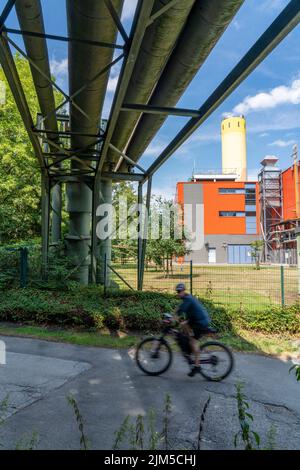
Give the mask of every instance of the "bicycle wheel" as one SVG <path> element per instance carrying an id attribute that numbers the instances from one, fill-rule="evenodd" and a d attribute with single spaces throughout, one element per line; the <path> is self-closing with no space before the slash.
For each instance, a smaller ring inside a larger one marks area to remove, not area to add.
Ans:
<path id="1" fill-rule="evenodd" d="M 218 342 L 210 341 L 200 346 L 200 372 L 202 376 L 211 381 L 220 381 L 227 377 L 232 371 L 234 364 L 234 360 L 233 355 L 229 349 L 224 345 Z"/>
<path id="2" fill-rule="evenodd" d="M 152 376 L 156 376 L 161 374 L 167 371 L 171 365 L 172 361 L 172 351 L 169 345 L 165 340 L 151 337 L 145 339 L 138 345 L 135 356 L 136 362 L 139 368 L 145 373 Z M 159 349 L 155 342 L 159 341 Z M 153 354 L 155 350 L 156 354 Z"/>

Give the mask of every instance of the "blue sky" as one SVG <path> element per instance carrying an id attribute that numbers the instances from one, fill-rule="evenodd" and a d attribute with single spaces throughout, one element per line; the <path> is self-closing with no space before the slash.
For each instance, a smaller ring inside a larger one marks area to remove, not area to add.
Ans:
<path id="1" fill-rule="evenodd" d="M 154 180 L 154 192 L 169 197 L 175 195 L 176 181 L 185 181 L 191 176 L 194 164 L 199 168 L 221 168 L 220 124 L 225 113 L 236 113 L 245 115 L 247 122 L 248 173 L 250 177 L 255 177 L 260 166 L 260 162 L 265 155 L 278 155 L 282 169 L 290 165 L 293 144 L 300 143 L 300 55 L 299 51 L 300 37 L 300 26 L 298 26 L 216 111 L 198 130 L 169 160 L 157 173 Z M 198 108 L 264 31 L 287 4 L 289 0 L 246 0 L 230 25 L 178 104 L 183 107 Z M 147 168 L 186 122 L 185 118 L 172 117 L 168 119 L 146 152 L 140 163 Z M 56 34 L 66 35 L 65 2 L 61 0 L 42 0 L 45 14 L 46 32 Z M 67 45 L 54 41 L 48 41 L 52 69 L 60 85 L 67 89 Z M 117 67 L 112 72 L 104 112 L 107 116 L 115 87 L 119 68 Z M 123 16 L 124 23 L 129 28 L 136 0 L 126 0 Z M 13 12 L 7 22 L 7 26 L 16 27 L 17 22 Z M 0 0 L 1 9 L 5 2 Z"/>

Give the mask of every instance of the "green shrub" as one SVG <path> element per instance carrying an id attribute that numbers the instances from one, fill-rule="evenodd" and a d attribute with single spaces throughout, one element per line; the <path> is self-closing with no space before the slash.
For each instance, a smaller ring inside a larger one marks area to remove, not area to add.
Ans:
<path id="1" fill-rule="evenodd" d="M 86 287 L 78 286 L 66 292 L 35 289 L 12 289 L 0 292 L 0 321 L 7 321 L 51 325 L 84 327 L 101 329 L 106 327 L 112 330 L 133 330 L 146 332 L 153 331 L 159 331 L 161 327 L 161 313 L 174 311 L 178 304 L 178 300 L 173 295 L 153 292 L 111 291 L 106 298 L 102 288 L 93 286 Z M 300 312 L 299 305 L 282 308 L 270 307 L 264 311 L 257 311 L 242 309 L 235 310 L 216 305 L 212 301 L 202 300 L 210 314 L 213 324 L 220 333 L 236 332 L 240 329 L 277 334 L 300 334 Z"/>

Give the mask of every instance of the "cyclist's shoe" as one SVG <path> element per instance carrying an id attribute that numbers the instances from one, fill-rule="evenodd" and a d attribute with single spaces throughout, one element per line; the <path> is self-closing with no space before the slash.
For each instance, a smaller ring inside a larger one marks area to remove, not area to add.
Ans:
<path id="1" fill-rule="evenodd" d="M 193 366 L 191 370 L 187 375 L 190 377 L 194 377 L 194 375 L 197 375 L 195 374 L 200 373 L 200 367 L 198 366 L 199 367 L 194 366 L 194 368 Z"/>

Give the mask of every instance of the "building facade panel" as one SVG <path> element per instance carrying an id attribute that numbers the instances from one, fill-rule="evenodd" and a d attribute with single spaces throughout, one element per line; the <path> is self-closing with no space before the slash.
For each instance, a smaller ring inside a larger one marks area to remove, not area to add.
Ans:
<path id="1" fill-rule="evenodd" d="M 245 210 L 245 195 L 237 193 L 233 194 L 220 192 L 221 189 L 230 189 L 234 188 L 244 190 L 244 183 L 226 182 L 203 182 L 204 194 L 204 206 L 205 210 L 204 223 L 204 230 L 205 234 L 238 234 L 245 233 L 245 220 L 244 216 L 221 216 L 220 213 L 232 212 L 243 213 Z"/>
<path id="2" fill-rule="evenodd" d="M 192 260 L 197 264 L 215 263 L 220 264 L 232 263 L 247 264 L 252 262 L 251 253 L 251 243 L 259 238 L 259 217 L 258 184 L 232 181 L 196 181 L 198 182 L 177 183 L 177 201 L 185 211 L 190 206 L 189 215 L 185 214 L 185 221 L 198 236 L 197 243 L 192 243 L 190 255 L 186 256 L 186 261 Z"/>
<path id="3" fill-rule="evenodd" d="M 205 264 L 209 263 L 209 255 L 210 249 L 215 248 L 216 252 L 216 264 L 226 264 L 232 262 L 230 257 L 234 246 L 241 247 L 239 246 L 248 247 L 243 249 L 250 253 L 251 249 L 251 243 L 258 239 L 257 235 L 220 235 L 206 235 L 203 249 L 191 252 L 190 254 L 186 256 L 186 261 L 192 260 L 196 264 Z M 249 256 L 247 260 L 245 255 L 241 254 L 240 259 L 240 264 L 249 264 Z"/>
<path id="4" fill-rule="evenodd" d="M 283 220 L 288 220 L 296 218 L 296 197 L 295 186 L 294 169 L 295 168 L 291 167 L 286 170 L 282 172 L 282 193 L 283 215 Z M 298 166 L 299 182 L 300 180 L 300 171 Z M 300 188 L 298 188 L 299 194 L 300 192 Z"/>

